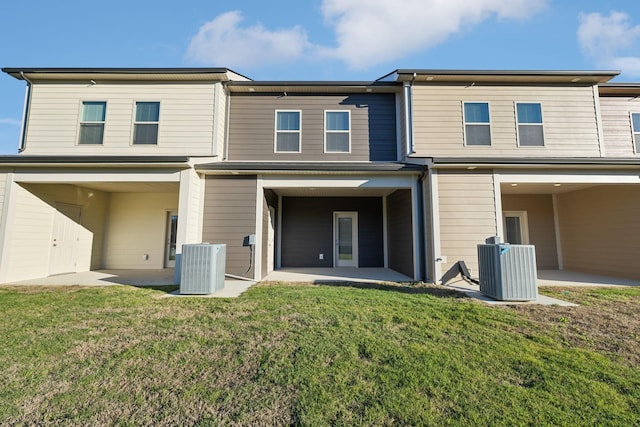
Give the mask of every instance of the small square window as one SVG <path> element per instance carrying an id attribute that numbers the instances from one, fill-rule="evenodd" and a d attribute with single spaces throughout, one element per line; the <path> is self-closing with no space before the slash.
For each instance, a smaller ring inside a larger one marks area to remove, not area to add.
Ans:
<path id="1" fill-rule="evenodd" d="M 82 108 L 80 124 L 80 131 L 78 144 L 86 145 L 99 145 L 103 143 L 105 121 L 106 115 L 106 102 L 100 101 L 84 101 L 82 104 Z"/>
<path id="2" fill-rule="evenodd" d="M 485 102 L 464 102 L 464 121 L 465 143 L 468 146 L 491 146 L 490 116 L 489 115 L 489 104 Z"/>
<path id="3" fill-rule="evenodd" d="M 338 153 L 350 153 L 350 111 L 325 111 L 325 152 Z"/>
<path id="4" fill-rule="evenodd" d="M 136 102 L 136 106 L 134 126 L 134 131 L 133 144 L 148 145 L 153 145 L 157 144 L 158 138 L 159 112 L 160 102 Z"/>
<path id="5" fill-rule="evenodd" d="M 276 111 L 275 149 L 275 152 L 288 152 L 297 153 L 301 152 L 300 142 L 301 138 L 301 111 Z"/>
<path id="6" fill-rule="evenodd" d="M 524 147 L 535 147 L 544 146 L 543 121 L 542 117 L 541 104 L 539 103 L 517 103 L 516 106 L 518 141 L 519 146 Z"/>
<path id="7" fill-rule="evenodd" d="M 632 128 L 634 144 L 636 154 L 640 154 L 640 113 L 631 113 Z"/>

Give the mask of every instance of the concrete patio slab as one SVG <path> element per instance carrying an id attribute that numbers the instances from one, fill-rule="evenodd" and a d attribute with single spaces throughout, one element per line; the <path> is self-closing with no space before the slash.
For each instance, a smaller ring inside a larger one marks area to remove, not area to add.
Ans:
<path id="1" fill-rule="evenodd" d="M 166 269 L 134 270 L 99 270 L 55 275 L 42 278 L 6 283 L 3 285 L 29 285 L 62 286 L 79 285 L 88 286 L 126 285 L 144 287 L 174 285 L 174 269 L 168 268 Z"/>
<path id="2" fill-rule="evenodd" d="M 579 305 L 539 294 L 536 300 L 528 301 L 499 301 L 480 293 L 479 286 L 471 284 L 463 280 L 460 280 L 456 282 L 451 282 L 443 286 L 457 291 L 462 292 L 467 296 L 478 300 L 490 305 L 529 305 L 533 304 L 550 306 L 552 305 L 568 307 L 574 307 Z"/>
<path id="3" fill-rule="evenodd" d="M 413 282 L 414 280 L 409 277 L 390 269 L 384 268 L 367 268 L 341 267 L 339 268 L 301 268 L 297 269 L 291 268 L 275 270 L 266 276 L 262 281 L 275 282 L 310 282 L 314 283 L 329 282 L 345 282 L 352 281 L 373 283 L 394 282 Z"/>
<path id="4" fill-rule="evenodd" d="M 258 282 L 253 281 L 235 280 L 226 279 L 224 288 L 211 294 L 201 295 L 180 294 L 179 289 L 163 296 L 163 298 L 170 297 L 193 298 L 236 298 Z"/>
<path id="5" fill-rule="evenodd" d="M 538 286 L 596 286 L 600 287 L 621 286 L 640 286 L 640 281 L 628 279 L 584 273 L 576 272 L 565 270 L 540 270 L 537 272 L 538 278 Z"/>

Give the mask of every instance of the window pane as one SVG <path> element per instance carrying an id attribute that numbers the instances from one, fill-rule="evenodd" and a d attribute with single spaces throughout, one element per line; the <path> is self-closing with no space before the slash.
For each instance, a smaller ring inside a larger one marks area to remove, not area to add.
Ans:
<path id="1" fill-rule="evenodd" d="M 81 121 L 86 122 L 104 122 L 105 120 L 106 102 L 83 102 L 82 107 L 82 117 Z"/>
<path id="2" fill-rule="evenodd" d="M 349 112 L 326 112 L 326 130 L 338 130 L 349 131 Z"/>
<path id="3" fill-rule="evenodd" d="M 278 133 L 277 136 L 276 147 L 276 151 L 281 152 L 299 152 L 299 133 Z"/>
<path id="4" fill-rule="evenodd" d="M 486 125 L 466 125 L 466 145 L 471 145 L 490 146 L 491 144 L 490 126 Z"/>
<path id="5" fill-rule="evenodd" d="M 542 123 L 541 106 L 539 103 L 518 103 L 517 106 L 517 111 L 518 123 L 527 123 L 540 124 Z"/>
<path id="6" fill-rule="evenodd" d="M 136 122 L 159 122 L 159 102 L 136 102 Z"/>
<path id="7" fill-rule="evenodd" d="M 300 112 L 277 112 L 277 130 L 300 130 Z"/>
<path id="8" fill-rule="evenodd" d="M 487 103 L 465 103 L 464 106 L 465 121 L 468 123 L 489 123 L 489 109 Z"/>
<path id="9" fill-rule="evenodd" d="M 157 144 L 158 124 L 136 124 L 134 128 L 134 144 Z"/>
<path id="10" fill-rule="evenodd" d="M 326 142 L 327 146 L 326 148 L 327 152 L 349 152 L 349 134 L 340 132 L 338 133 L 326 133 Z"/>
<path id="11" fill-rule="evenodd" d="M 80 127 L 80 131 L 79 144 L 102 144 L 103 140 L 104 124 L 100 123 L 83 123 Z"/>
<path id="12" fill-rule="evenodd" d="M 633 129 L 635 133 L 640 133 L 640 113 L 633 113 L 632 115 Z"/>
<path id="13" fill-rule="evenodd" d="M 506 233 L 506 237 L 507 243 L 514 244 L 522 244 L 522 237 L 521 232 L 520 217 L 505 217 Z"/>
<path id="14" fill-rule="evenodd" d="M 353 229 L 352 218 L 338 218 L 338 256 L 340 260 L 349 260 L 353 259 L 353 248 L 352 235 Z"/>
<path id="15" fill-rule="evenodd" d="M 544 146 L 543 127 L 540 125 L 518 125 L 519 133 L 519 146 Z"/>

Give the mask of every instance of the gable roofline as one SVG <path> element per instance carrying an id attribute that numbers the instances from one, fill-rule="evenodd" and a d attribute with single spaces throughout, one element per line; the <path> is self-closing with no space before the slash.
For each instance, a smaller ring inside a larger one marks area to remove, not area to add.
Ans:
<path id="1" fill-rule="evenodd" d="M 113 80 L 150 80 L 167 81 L 171 80 L 220 81 L 230 81 L 234 80 L 245 81 L 250 81 L 251 79 L 228 68 L 101 68 L 18 68 L 6 67 L 1 70 L 19 80 L 43 80 L 79 80 L 90 79 Z"/>
<path id="2" fill-rule="evenodd" d="M 616 70 L 596 70 L 592 71 L 560 70 L 470 70 L 448 69 L 397 69 L 381 77 L 376 81 L 385 82 L 393 81 L 397 82 L 458 83 L 516 83 L 563 84 L 590 84 L 605 83 L 621 73 Z"/>

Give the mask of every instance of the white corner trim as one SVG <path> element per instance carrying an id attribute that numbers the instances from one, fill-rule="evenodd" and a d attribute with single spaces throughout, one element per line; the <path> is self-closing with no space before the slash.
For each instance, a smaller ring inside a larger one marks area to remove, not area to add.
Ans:
<path id="1" fill-rule="evenodd" d="M 181 254 L 182 250 L 182 245 L 186 243 L 195 243 L 193 242 L 188 242 L 188 237 L 190 205 L 190 194 L 192 182 L 191 169 L 180 171 L 179 197 L 178 204 L 178 221 L 176 241 L 176 254 Z"/>
<path id="2" fill-rule="evenodd" d="M 5 191 L 3 203 L 2 215 L 0 223 L 0 284 L 5 283 L 9 273 L 8 271 L 9 265 L 9 246 L 11 238 L 10 229 L 11 231 L 14 220 L 15 212 L 15 204 L 12 199 L 13 187 L 17 185 L 14 181 L 14 173 L 7 173 L 6 176 Z"/>
<path id="3" fill-rule="evenodd" d="M 262 250 L 263 234 L 262 236 L 263 227 L 264 193 L 262 176 L 258 174 L 256 181 L 256 217 L 255 232 L 256 236 L 254 248 L 253 247 L 254 255 L 254 280 L 260 280 L 262 275 L 261 266 L 262 268 Z"/>
<path id="4" fill-rule="evenodd" d="M 562 244 L 560 232 L 560 228 L 559 213 L 557 195 L 553 193 L 552 197 L 552 201 L 554 221 L 555 234 L 556 248 L 558 260 L 558 269 L 563 271 L 563 261 Z"/>
<path id="5" fill-rule="evenodd" d="M 278 194 L 278 206 L 276 214 L 277 223 L 276 238 L 276 264 L 275 268 L 279 270 L 282 266 L 282 216 L 283 209 L 282 196 Z"/>
<path id="6" fill-rule="evenodd" d="M 412 183 L 411 193 L 412 215 L 412 232 L 413 240 L 412 238 L 413 250 L 413 280 L 420 280 L 420 266 L 421 254 L 419 242 L 420 240 L 420 228 L 419 224 L 421 220 L 418 199 L 418 177 Z"/>
<path id="7" fill-rule="evenodd" d="M 430 169 L 429 175 L 429 179 L 431 203 L 431 222 L 433 245 L 433 273 L 432 278 L 434 283 L 438 283 L 442 274 L 442 262 L 437 260 L 442 257 L 441 250 L 440 217 L 438 182 L 438 176 L 437 171 Z"/>
<path id="8" fill-rule="evenodd" d="M 494 201 L 496 220 L 496 235 L 500 237 L 504 242 L 505 236 L 504 237 L 503 219 L 503 213 L 501 193 L 501 183 L 500 176 L 494 169 L 493 176 L 494 197 Z"/>

